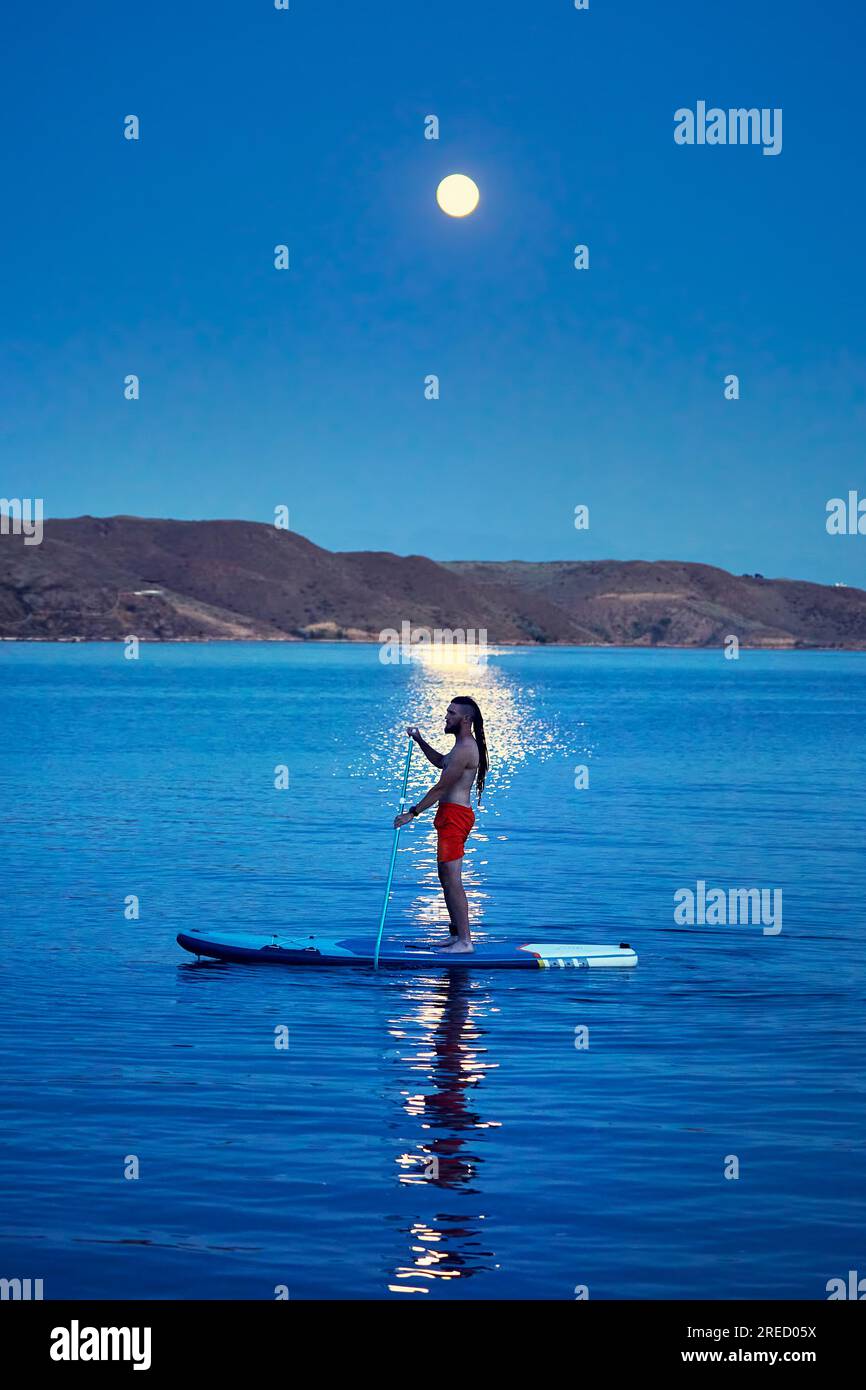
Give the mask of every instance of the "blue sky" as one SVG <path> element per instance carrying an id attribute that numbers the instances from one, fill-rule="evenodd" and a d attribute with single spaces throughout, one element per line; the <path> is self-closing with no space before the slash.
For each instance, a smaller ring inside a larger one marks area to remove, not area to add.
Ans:
<path id="1" fill-rule="evenodd" d="M 275 505 L 289 505 L 293 528 L 329 549 L 384 549 L 448 559 L 685 559 L 774 575 L 863 584 L 866 537 L 828 537 L 825 502 L 856 487 L 866 496 L 862 66 L 866 27 L 862 4 L 732 0 L 724 6 L 596 0 L 582 13 L 568 0 L 444 0 L 434 5 L 293 0 L 287 14 L 266 1 L 97 4 L 23 8 L 7 17 L 0 102 L 4 193 L 0 495 L 44 497 L 46 515 L 114 514 L 272 519 Z M 673 112 L 698 103 L 783 108 L 783 153 L 772 158 L 753 147 L 677 147 Z M 464 222 L 445 218 L 435 206 L 436 183 L 453 171 L 469 173 L 481 187 L 480 209 Z M 290 245 L 291 271 L 273 270 L 273 246 Z M 141 375 L 141 400 L 123 400 L 126 373 Z M 572 247 L 590 245 L 590 271 L 573 270 Z M 741 400 L 723 400 L 726 373 L 739 373 Z M 123 117 L 140 116 L 141 140 L 123 140 Z M 573 529 L 575 504 L 590 506 L 590 530 Z M 426 374 L 440 375 L 441 399 L 424 400 Z M 423 139 L 428 113 L 441 121 L 439 142 Z"/>

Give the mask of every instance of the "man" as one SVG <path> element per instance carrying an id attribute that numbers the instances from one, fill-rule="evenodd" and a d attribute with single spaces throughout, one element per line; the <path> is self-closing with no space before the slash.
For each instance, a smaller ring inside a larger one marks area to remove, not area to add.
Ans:
<path id="1" fill-rule="evenodd" d="M 394 828 L 405 825 L 435 803 L 440 803 L 433 823 L 438 833 L 437 856 L 438 873 L 448 911 L 453 941 L 441 950 L 453 953 L 473 952 L 468 915 L 468 904 L 462 882 L 462 860 L 465 843 L 475 819 L 470 804 L 470 793 L 477 774 L 477 795 L 480 800 L 489 764 L 482 717 L 479 707 L 471 697 L 462 696 L 453 698 L 447 709 L 444 730 L 455 737 L 454 748 L 446 755 L 441 754 L 425 741 L 417 727 L 410 726 L 407 731 L 431 763 L 442 770 L 438 781 L 419 802 L 394 819 Z"/>

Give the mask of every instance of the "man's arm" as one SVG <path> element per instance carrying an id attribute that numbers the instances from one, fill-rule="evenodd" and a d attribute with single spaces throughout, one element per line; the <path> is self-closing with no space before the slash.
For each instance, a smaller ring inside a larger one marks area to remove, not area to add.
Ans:
<path id="1" fill-rule="evenodd" d="M 438 781 L 414 807 L 414 817 L 412 811 L 407 811 L 395 817 L 394 828 L 404 826 L 416 816 L 440 800 L 457 782 L 468 765 L 468 753 L 457 754 L 456 749 L 451 755 L 449 764 Z"/>
<path id="2" fill-rule="evenodd" d="M 408 731 L 429 761 L 435 766 L 441 768 L 444 762 L 444 755 L 440 753 L 424 740 L 418 728 L 412 725 Z"/>

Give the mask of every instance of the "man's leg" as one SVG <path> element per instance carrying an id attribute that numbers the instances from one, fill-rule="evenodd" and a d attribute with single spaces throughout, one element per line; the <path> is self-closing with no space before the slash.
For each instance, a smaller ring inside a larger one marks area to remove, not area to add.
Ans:
<path id="1" fill-rule="evenodd" d="M 473 949 L 469 927 L 467 898 L 462 882 L 462 857 L 454 860 L 438 863 L 438 871 L 452 928 L 452 934 L 456 928 L 456 934 L 449 945 L 441 949 L 464 952 Z"/>

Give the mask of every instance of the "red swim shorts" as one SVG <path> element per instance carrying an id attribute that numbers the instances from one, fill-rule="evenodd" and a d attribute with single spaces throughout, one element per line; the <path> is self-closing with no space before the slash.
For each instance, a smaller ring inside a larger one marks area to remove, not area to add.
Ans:
<path id="1" fill-rule="evenodd" d="M 463 856 L 465 843 L 474 823 L 474 813 L 469 807 L 454 803 L 440 803 L 433 823 L 438 833 L 437 862 L 447 862 L 459 859 Z"/>

